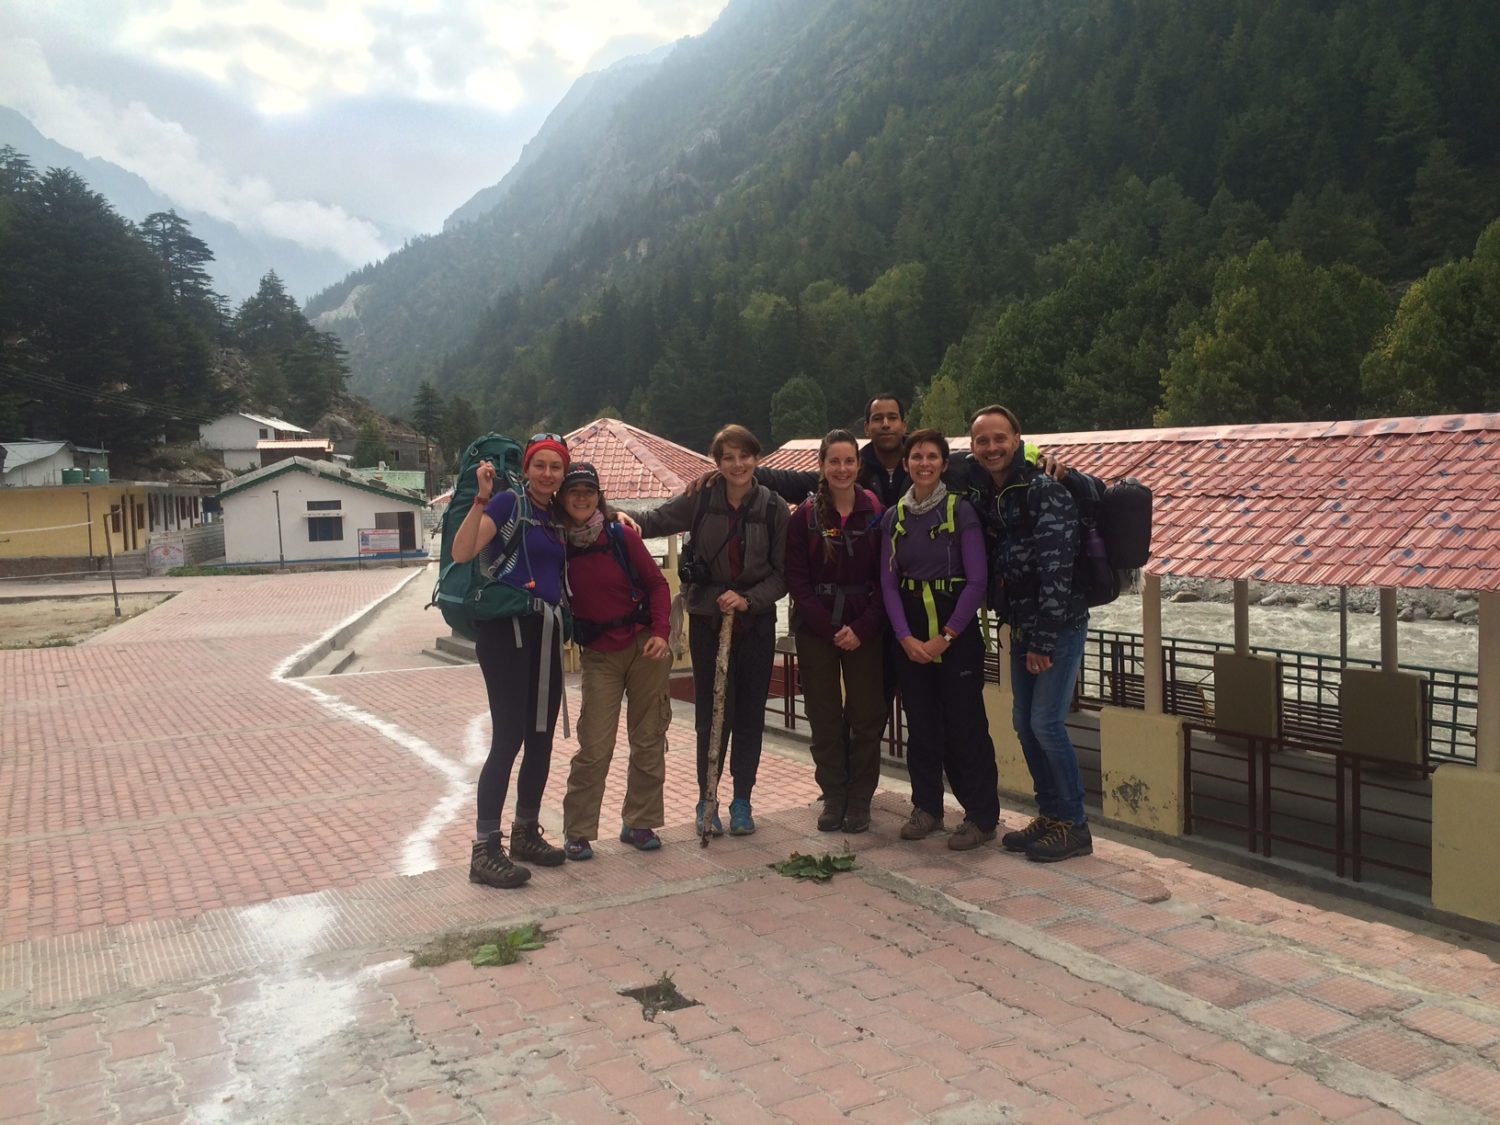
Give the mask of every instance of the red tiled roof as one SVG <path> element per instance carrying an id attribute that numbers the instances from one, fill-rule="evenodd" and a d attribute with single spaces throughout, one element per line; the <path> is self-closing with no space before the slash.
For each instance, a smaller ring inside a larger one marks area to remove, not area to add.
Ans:
<path id="1" fill-rule="evenodd" d="M 565 436 L 572 460 L 592 462 L 598 471 L 605 494 L 612 501 L 663 499 L 679 494 L 687 483 L 714 467 L 710 459 L 649 432 L 615 419 L 600 418 Z"/>
<path id="2" fill-rule="evenodd" d="M 1324 585 L 1500 590 L 1500 413 L 1348 421 L 1028 435 L 1028 439 L 1060 453 L 1066 463 L 1102 477 L 1135 476 L 1155 493 L 1152 572 L 1181 576 Z M 768 467 L 815 468 L 817 442 L 794 442 L 765 458 Z M 967 439 L 953 442 L 954 449 L 967 448 Z"/>

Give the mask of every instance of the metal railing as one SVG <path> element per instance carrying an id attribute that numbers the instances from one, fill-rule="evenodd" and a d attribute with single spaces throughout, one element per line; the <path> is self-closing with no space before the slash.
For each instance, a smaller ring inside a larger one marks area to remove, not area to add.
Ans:
<path id="1" fill-rule="evenodd" d="M 1362 882 L 1367 865 L 1409 877 L 1424 891 L 1431 879 L 1431 814 L 1430 767 L 1388 767 L 1378 760 L 1291 738 L 1272 738 L 1221 730 L 1197 722 L 1186 724 L 1184 822 L 1187 835 L 1239 837 L 1251 853 L 1331 865 L 1336 876 Z"/>
<path id="2" fill-rule="evenodd" d="M 1290 739 L 1331 746 L 1341 743 L 1340 690 L 1342 668 L 1338 656 L 1251 645 L 1251 653 L 1279 658 L 1282 666 L 1283 734 Z M 1477 717 L 1477 675 L 1471 672 L 1403 664 L 1401 670 L 1423 676 L 1427 683 L 1427 755 L 1430 760 L 1474 764 Z M 1086 707 L 1108 705 L 1141 708 L 1144 704 L 1144 659 L 1140 634 L 1111 630 L 1089 630 L 1078 687 L 1079 705 Z M 1188 718 L 1212 722 L 1213 658 L 1216 652 L 1233 651 L 1232 643 L 1164 636 L 1165 711 Z M 1348 667 L 1379 668 L 1379 661 L 1350 657 Z"/>

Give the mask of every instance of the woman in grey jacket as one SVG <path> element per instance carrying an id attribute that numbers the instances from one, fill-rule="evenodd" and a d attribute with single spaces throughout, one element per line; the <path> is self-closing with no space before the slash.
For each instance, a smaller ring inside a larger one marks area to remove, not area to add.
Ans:
<path id="1" fill-rule="evenodd" d="M 728 425 L 716 433 L 709 452 L 718 468 L 718 480 L 695 495 L 678 496 L 637 518 L 644 538 L 691 531 L 693 539 L 682 560 L 684 604 L 689 616 L 689 645 L 694 675 L 699 793 L 695 827 L 702 834 L 708 797 L 714 673 L 720 628 L 728 611 L 734 612 L 722 743 L 714 749 L 721 764 L 727 743 L 734 796 L 730 806 L 730 835 L 747 835 L 755 831 L 750 801 L 761 755 L 765 712 L 774 654 L 776 624 L 775 605 L 785 592 L 784 561 L 788 511 L 784 503 L 753 480 L 762 446 L 752 433 L 742 426 Z M 722 823 L 715 814 L 709 829 L 722 835 Z"/>

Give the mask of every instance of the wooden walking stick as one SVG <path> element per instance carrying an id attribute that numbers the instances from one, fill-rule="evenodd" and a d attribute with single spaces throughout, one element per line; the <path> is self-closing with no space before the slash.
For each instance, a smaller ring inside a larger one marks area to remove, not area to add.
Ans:
<path id="1" fill-rule="evenodd" d="M 722 746 L 729 662 L 735 610 L 731 609 L 723 612 L 714 669 L 713 706 L 709 745 L 710 759 L 710 786 L 705 798 L 700 847 L 707 847 L 712 833 L 712 824 L 719 811 L 718 790 L 725 752 Z"/>

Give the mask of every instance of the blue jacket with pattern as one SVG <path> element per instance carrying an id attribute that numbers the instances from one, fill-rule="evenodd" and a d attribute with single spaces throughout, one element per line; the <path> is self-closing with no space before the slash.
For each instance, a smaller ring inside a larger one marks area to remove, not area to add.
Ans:
<path id="1" fill-rule="evenodd" d="M 1079 505 L 1069 485 L 1096 499 L 1102 486 L 1096 478 L 1071 470 L 1068 485 L 1058 482 L 1023 456 L 1017 456 L 1005 484 L 999 489 L 977 463 L 971 463 L 968 496 L 982 515 L 990 566 L 990 605 L 1011 629 L 1013 652 L 1052 655 L 1060 631 L 1088 623 L 1088 608 L 1085 593 L 1074 581 L 1080 531 Z"/>

